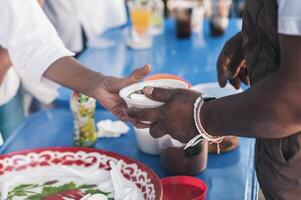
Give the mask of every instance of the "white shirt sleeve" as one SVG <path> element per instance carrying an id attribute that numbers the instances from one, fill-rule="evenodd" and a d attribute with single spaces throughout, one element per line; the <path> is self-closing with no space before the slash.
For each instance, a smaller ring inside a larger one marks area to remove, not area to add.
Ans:
<path id="1" fill-rule="evenodd" d="M 43 74 L 51 64 L 60 58 L 75 55 L 65 48 L 62 42 L 57 35 L 56 31 L 43 12 L 36 0 L 0 0 L 0 45 L 7 49 L 13 64 L 21 71 L 29 75 L 35 81 L 41 82 L 41 80 L 46 81 L 42 77 Z M 51 83 L 47 79 L 46 82 Z"/>
<path id="2" fill-rule="evenodd" d="M 301 1 L 299 0 L 278 0 L 278 31 L 280 34 L 291 35 L 300 35 L 301 37 Z"/>

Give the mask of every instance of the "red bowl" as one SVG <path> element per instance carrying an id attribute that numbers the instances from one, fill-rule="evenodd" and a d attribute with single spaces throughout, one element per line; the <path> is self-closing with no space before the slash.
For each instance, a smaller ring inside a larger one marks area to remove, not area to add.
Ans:
<path id="1" fill-rule="evenodd" d="M 174 177 L 169 177 L 161 179 L 161 182 L 163 186 L 163 200 L 205 200 L 207 195 L 207 192 L 208 188 L 205 182 L 200 179 L 194 177 L 186 176 L 172 176 Z"/>

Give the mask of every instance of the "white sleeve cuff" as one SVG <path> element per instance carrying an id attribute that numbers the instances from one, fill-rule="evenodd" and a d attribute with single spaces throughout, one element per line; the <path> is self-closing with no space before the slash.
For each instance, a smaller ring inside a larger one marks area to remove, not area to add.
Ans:
<path id="1" fill-rule="evenodd" d="M 283 17 L 278 19 L 278 33 L 286 35 L 290 35 L 301 36 L 301 19 L 291 18 L 285 17 Z"/>

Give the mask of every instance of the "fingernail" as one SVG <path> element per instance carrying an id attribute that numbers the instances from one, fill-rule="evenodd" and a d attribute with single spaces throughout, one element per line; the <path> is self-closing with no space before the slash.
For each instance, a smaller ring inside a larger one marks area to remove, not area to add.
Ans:
<path id="1" fill-rule="evenodd" d="M 143 92 L 148 95 L 151 95 L 154 89 L 153 87 L 147 86 L 148 87 L 144 87 Z"/>
<path id="2" fill-rule="evenodd" d="M 227 70 L 225 74 L 225 77 L 228 79 L 232 79 L 233 75 L 233 73 L 231 71 Z"/>

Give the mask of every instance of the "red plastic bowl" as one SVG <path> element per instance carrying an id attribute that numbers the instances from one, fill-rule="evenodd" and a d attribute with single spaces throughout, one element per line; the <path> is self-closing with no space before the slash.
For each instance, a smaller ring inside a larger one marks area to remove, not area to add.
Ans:
<path id="1" fill-rule="evenodd" d="M 207 195 L 207 190 L 208 188 L 205 182 L 200 179 L 188 176 L 172 176 L 174 177 L 170 177 L 161 179 L 161 182 L 163 186 L 163 200 L 205 200 Z"/>

